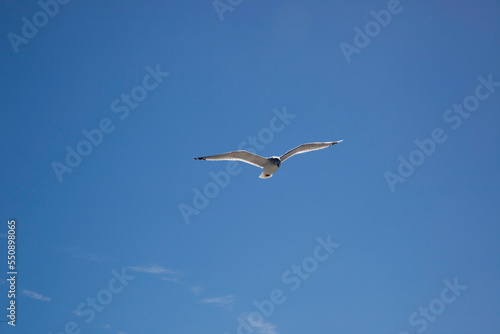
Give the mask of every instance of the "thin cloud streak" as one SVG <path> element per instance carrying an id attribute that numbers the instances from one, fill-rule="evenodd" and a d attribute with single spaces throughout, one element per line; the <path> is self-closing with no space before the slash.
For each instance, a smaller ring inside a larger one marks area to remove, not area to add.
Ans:
<path id="1" fill-rule="evenodd" d="M 278 331 L 276 326 L 270 323 L 263 320 L 260 322 L 258 322 L 252 319 L 247 315 L 246 317 L 245 317 L 251 327 L 255 328 L 257 331 L 257 333 L 264 334 L 279 334 L 279 331 Z"/>
<path id="2" fill-rule="evenodd" d="M 168 281 L 176 283 L 180 283 L 179 280 L 183 276 L 182 272 L 176 270 L 170 269 L 161 266 L 154 265 L 150 266 L 133 266 L 126 268 L 132 271 L 153 275 L 159 275 L 161 280 Z"/>
<path id="3" fill-rule="evenodd" d="M 179 275 L 181 274 L 177 271 L 169 269 L 159 266 L 135 266 L 133 267 L 128 267 L 129 270 L 140 272 L 151 274 L 163 274 L 163 273 L 175 275 Z"/>
<path id="4" fill-rule="evenodd" d="M 45 301 L 50 301 L 51 299 L 51 298 L 44 296 L 36 292 L 30 290 L 24 289 L 22 291 L 23 295 L 36 300 Z"/>
<path id="5" fill-rule="evenodd" d="M 233 305 L 235 301 L 236 300 L 235 295 L 229 295 L 225 296 L 208 298 L 206 298 L 201 300 L 198 302 L 205 304 L 213 304 L 220 307 L 224 307 L 229 310 L 232 310 Z"/>
<path id="6" fill-rule="evenodd" d="M 72 256 L 73 258 L 86 260 L 93 261 L 102 261 L 103 259 L 99 256 L 86 250 L 82 249 L 82 247 L 80 246 L 66 247 L 54 246 L 50 248 L 57 250 L 55 251 L 61 251 Z"/>
<path id="7" fill-rule="evenodd" d="M 199 286 L 194 286 L 190 288 L 190 290 L 193 294 L 197 296 L 198 295 L 200 295 L 203 290 L 203 288 Z"/>

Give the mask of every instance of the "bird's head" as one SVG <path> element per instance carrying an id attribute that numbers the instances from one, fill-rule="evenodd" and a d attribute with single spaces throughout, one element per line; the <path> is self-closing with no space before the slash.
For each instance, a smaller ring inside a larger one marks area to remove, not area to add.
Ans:
<path id="1" fill-rule="evenodd" d="M 281 161 L 279 158 L 279 157 L 274 156 L 269 159 L 269 160 L 275 165 L 279 167 L 280 167 Z"/>

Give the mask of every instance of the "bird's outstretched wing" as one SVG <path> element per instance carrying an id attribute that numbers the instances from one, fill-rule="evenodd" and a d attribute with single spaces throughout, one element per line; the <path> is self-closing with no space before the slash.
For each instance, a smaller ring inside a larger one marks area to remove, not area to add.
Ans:
<path id="1" fill-rule="evenodd" d="M 304 153 L 311 151 L 322 149 L 336 144 L 342 142 L 342 140 L 338 141 L 332 142 L 322 142 L 303 144 L 291 150 L 290 150 L 280 157 L 281 162 L 283 162 L 294 155 Z"/>
<path id="2" fill-rule="evenodd" d="M 267 159 L 258 155 L 242 150 L 236 151 L 210 156 L 194 158 L 196 160 L 229 160 L 242 161 L 258 167 L 262 168 L 267 161 Z"/>

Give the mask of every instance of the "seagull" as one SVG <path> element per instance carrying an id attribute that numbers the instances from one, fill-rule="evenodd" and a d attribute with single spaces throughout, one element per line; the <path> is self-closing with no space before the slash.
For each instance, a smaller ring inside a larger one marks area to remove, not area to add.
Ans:
<path id="1" fill-rule="evenodd" d="M 330 147 L 343 141 L 343 140 L 333 142 L 318 142 L 303 144 L 292 149 L 287 152 L 280 157 L 274 156 L 266 158 L 243 150 L 235 151 L 216 155 L 193 158 L 196 160 L 205 160 L 214 161 L 225 160 L 242 161 L 258 167 L 263 168 L 263 171 L 258 178 L 264 179 L 269 178 L 277 171 L 283 161 L 295 155 Z"/>

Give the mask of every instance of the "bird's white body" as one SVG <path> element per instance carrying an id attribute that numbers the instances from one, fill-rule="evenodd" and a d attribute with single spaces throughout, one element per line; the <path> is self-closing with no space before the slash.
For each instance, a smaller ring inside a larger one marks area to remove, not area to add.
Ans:
<path id="1" fill-rule="evenodd" d="M 279 168 L 282 162 L 294 155 L 308 152 L 325 148 L 336 144 L 342 142 L 342 140 L 339 141 L 331 142 L 322 142 L 303 144 L 287 152 L 280 157 L 274 156 L 266 158 L 260 156 L 243 150 L 230 152 L 217 155 L 195 158 L 195 160 L 231 160 L 242 161 L 264 169 L 259 177 L 263 179 L 270 178 Z"/>
<path id="2" fill-rule="evenodd" d="M 259 177 L 263 179 L 272 177 L 272 176 L 278 169 L 281 163 L 281 162 L 278 157 L 274 156 L 275 157 L 267 158 L 268 161 L 264 164 L 263 169 L 263 171 Z"/>

